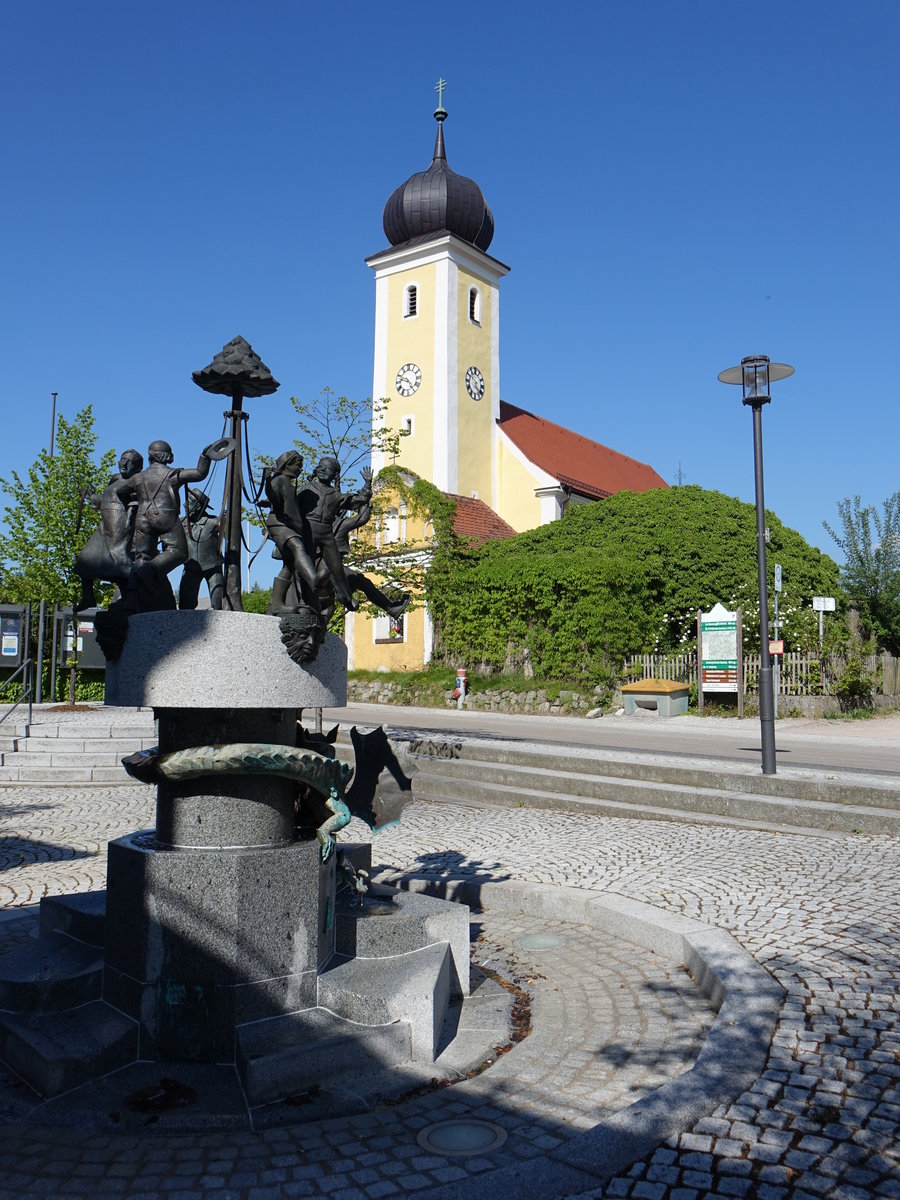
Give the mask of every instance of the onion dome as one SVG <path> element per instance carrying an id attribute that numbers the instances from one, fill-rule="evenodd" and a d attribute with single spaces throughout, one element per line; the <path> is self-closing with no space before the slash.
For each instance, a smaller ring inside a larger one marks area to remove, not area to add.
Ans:
<path id="1" fill-rule="evenodd" d="M 442 125 L 448 113 L 440 106 L 434 113 L 438 126 L 432 165 L 425 171 L 414 174 L 390 196 L 385 206 L 383 217 L 384 231 L 391 245 L 395 246 L 429 235 L 448 232 L 484 251 L 490 246 L 494 230 L 493 216 L 478 185 L 472 180 L 451 171 L 446 160 Z"/>

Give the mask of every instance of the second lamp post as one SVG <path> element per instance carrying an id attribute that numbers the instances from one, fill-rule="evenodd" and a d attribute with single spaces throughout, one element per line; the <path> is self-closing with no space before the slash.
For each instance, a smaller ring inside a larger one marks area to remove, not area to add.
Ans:
<path id="1" fill-rule="evenodd" d="M 743 404 L 753 409 L 753 424 L 760 635 L 759 705 L 761 732 L 762 770 L 763 774 L 776 774 L 773 677 L 769 649 L 769 629 L 765 515 L 761 410 L 771 399 L 769 390 L 770 382 L 785 378 L 794 373 L 794 367 L 780 363 L 771 363 L 767 356 L 756 355 L 743 358 L 740 365 L 723 371 L 717 376 L 720 381 L 727 384 L 741 384 L 743 389 Z"/>

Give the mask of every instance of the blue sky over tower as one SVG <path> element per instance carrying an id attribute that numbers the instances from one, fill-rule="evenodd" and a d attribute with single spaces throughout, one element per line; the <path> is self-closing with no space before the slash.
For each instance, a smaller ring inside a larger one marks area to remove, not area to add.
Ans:
<path id="1" fill-rule="evenodd" d="M 223 407 L 190 380 L 235 333 L 246 337 L 283 385 L 276 395 L 249 404 L 251 446 L 275 454 L 290 445 L 294 429 L 288 396 L 313 397 L 324 385 L 357 397 L 371 393 L 374 295 L 365 256 L 385 247 L 381 211 L 392 189 L 431 160 L 437 78 L 445 78 L 447 161 L 479 183 L 496 219 L 490 253 L 512 267 L 501 292 L 501 395 L 506 399 L 653 465 L 663 475 L 753 500 L 751 424 L 736 392 L 715 377 L 746 354 L 763 353 L 796 366 L 765 411 L 766 499 L 783 521 L 826 550 L 835 549 L 821 526 L 846 494 L 877 504 L 896 489 L 898 270 L 897 54 L 900 7 L 884 3 L 637 3 L 579 6 L 486 2 L 474 21 L 456 22 L 437 6 L 417 8 L 413 20 L 356 1 L 326 8 L 271 0 L 79 6 L 48 0 L 7 10 L 2 99 L 6 180 L 0 199 L 4 239 L 0 310 L 8 348 L 0 476 L 28 466 L 48 440 L 52 390 L 65 416 L 93 402 L 103 449 L 168 438 L 183 463 L 221 431 Z"/>

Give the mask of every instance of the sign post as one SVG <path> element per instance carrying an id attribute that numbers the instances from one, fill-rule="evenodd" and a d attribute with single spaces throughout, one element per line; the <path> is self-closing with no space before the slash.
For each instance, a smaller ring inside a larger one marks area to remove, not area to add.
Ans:
<path id="1" fill-rule="evenodd" d="M 782 587 L 782 567 L 779 563 L 774 566 L 774 637 L 776 644 L 780 638 L 779 611 L 779 600 Z M 778 714 L 779 695 L 780 687 L 780 657 L 776 657 L 773 665 L 774 689 L 774 716 L 777 720 Z M 770 654 L 773 653 L 770 645 Z M 779 653 L 783 653 L 783 648 Z"/>
<path id="2" fill-rule="evenodd" d="M 698 652 L 700 660 L 700 676 L 698 684 L 698 703 L 702 710 L 702 696 L 704 692 L 725 692 L 737 694 L 739 717 L 743 714 L 742 656 L 740 630 L 740 610 L 730 611 L 718 602 L 709 613 L 700 613 L 700 635 Z"/>
<path id="3" fill-rule="evenodd" d="M 824 612 L 831 612 L 835 611 L 835 597 L 813 597 L 812 604 L 813 611 L 817 611 L 819 616 L 820 654 L 822 654 L 824 633 L 823 616 Z"/>

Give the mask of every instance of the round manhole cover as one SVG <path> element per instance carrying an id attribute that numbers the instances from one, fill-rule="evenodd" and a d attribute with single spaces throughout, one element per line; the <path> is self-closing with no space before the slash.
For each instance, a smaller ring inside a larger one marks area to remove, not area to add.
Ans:
<path id="1" fill-rule="evenodd" d="M 417 1136 L 417 1143 L 426 1151 L 444 1156 L 468 1156 L 487 1152 L 498 1148 L 504 1144 L 507 1138 L 507 1132 L 501 1127 L 490 1122 L 474 1119 L 458 1119 L 436 1123 L 421 1130 Z"/>
<path id="2" fill-rule="evenodd" d="M 529 950 L 543 950 L 560 948 L 566 944 L 566 939 L 561 936 L 548 933 L 535 933 L 524 935 L 517 939 L 515 943 L 519 948 Z"/>

